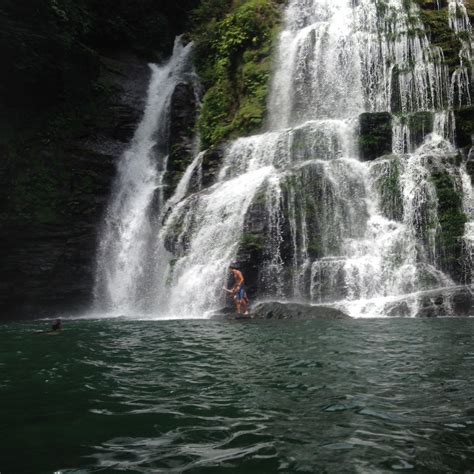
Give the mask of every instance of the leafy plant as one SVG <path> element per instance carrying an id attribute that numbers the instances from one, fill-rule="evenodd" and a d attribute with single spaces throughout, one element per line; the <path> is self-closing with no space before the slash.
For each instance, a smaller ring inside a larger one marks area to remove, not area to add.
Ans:
<path id="1" fill-rule="evenodd" d="M 207 1 L 198 8 L 199 18 L 203 17 L 206 4 L 209 9 L 209 20 L 206 26 L 198 28 L 194 34 L 196 45 L 196 65 L 206 91 L 204 95 L 201 114 L 198 123 L 203 147 L 208 148 L 231 136 L 248 134 L 258 129 L 262 124 L 265 112 L 268 89 L 268 82 L 271 64 L 269 58 L 278 23 L 279 13 L 275 3 L 270 0 L 252 0 L 242 1 L 232 8 L 225 2 Z"/>

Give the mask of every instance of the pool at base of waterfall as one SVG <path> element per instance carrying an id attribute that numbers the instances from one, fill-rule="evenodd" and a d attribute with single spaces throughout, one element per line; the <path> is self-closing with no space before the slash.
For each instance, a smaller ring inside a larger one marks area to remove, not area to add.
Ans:
<path id="1" fill-rule="evenodd" d="M 400 471 L 425 472 L 472 472 L 474 461 L 474 318 L 416 319 L 380 319 L 296 321 L 142 321 L 119 319 L 63 320 L 63 330 L 54 337 L 47 333 L 50 323 L 41 321 L 0 325 L 1 407 L 0 471 L 5 473 L 36 472 L 78 473 L 89 472 L 213 472 L 271 473 L 275 472 L 378 473 Z"/>

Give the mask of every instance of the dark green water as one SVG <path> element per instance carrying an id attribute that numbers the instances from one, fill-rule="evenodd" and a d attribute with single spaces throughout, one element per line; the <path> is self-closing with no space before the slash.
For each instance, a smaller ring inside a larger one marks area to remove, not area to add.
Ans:
<path id="1" fill-rule="evenodd" d="M 0 326 L 1 472 L 155 472 L 282 472 L 375 473 L 401 471 L 420 472 L 474 472 L 474 319 L 406 320 L 390 319 L 323 322 L 251 322 L 86 320 L 65 321 L 65 330 L 55 337 L 35 332 L 48 326 L 43 322 Z"/>

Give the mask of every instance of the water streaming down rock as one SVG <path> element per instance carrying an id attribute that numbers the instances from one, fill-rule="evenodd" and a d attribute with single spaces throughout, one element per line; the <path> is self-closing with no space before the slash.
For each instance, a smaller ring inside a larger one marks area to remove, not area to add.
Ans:
<path id="1" fill-rule="evenodd" d="M 431 181 L 432 164 L 441 162 L 449 145 L 442 137 L 452 140 L 452 114 L 449 110 L 449 78 L 440 49 L 430 45 L 414 5 L 407 9 L 405 2 L 392 0 L 384 8 L 369 0 L 360 2 L 315 0 L 311 2 L 291 1 L 286 12 L 285 30 L 280 38 L 277 66 L 273 77 L 268 122 L 271 132 L 238 140 L 228 146 L 217 182 L 214 186 L 181 202 L 168 219 L 162 233 L 167 248 L 173 255 L 168 311 L 182 315 L 198 315 L 224 302 L 220 287 L 226 282 L 226 265 L 235 257 L 258 255 L 256 284 L 259 296 L 308 299 L 319 302 L 338 302 L 354 315 L 383 313 L 387 299 L 432 288 L 453 285 L 452 279 L 440 269 L 439 224 L 436 190 Z M 413 153 L 408 156 L 383 158 L 370 164 L 357 161 L 356 133 L 359 114 L 363 111 L 395 110 L 403 113 L 432 112 L 431 128 L 421 135 L 429 137 L 420 151 L 408 140 L 393 151 Z M 407 314 L 415 314 L 418 308 L 418 298 L 413 298 Z"/>
<path id="2" fill-rule="evenodd" d="M 162 230 L 162 237 L 168 251 L 172 252 L 175 257 L 171 264 L 169 290 L 164 292 L 165 297 L 159 299 L 160 309 L 166 309 L 176 316 L 203 316 L 204 312 L 223 299 L 222 286 L 226 283 L 225 278 L 227 267 L 238 248 L 240 234 L 246 214 L 256 192 L 270 176 L 274 176 L 274 167 L 266 166 L 225 181 L 218 183 L 209 189 L 191 196 L 177 205 L 168 218 L 166 225 Z"/>
<path id="3" fill-rule="evenodd" d="M 471 105 L 471 83 L 474 72 L 473 57 L 474 40 L 468 14 L 463 0 L 450 0 L 448 7 L 449 9 L 449 25 L 462 45 L 459 54 L 459 65 L 453 73 L 451 80 L 450 101 L 451 106 L 456 106 Z"/>
<path id="4" fill-rule="evenodd" d="M 463 0 L 450 0 L 449 5 L 449 24 L 451 29 L 455 32 L 458 39 L 461 43 L 461 48 L 459 54 L 459 66 L 453 74 L 451 84 L 451 105 L 472 105 L 471 91 L 472 89 L 472 80 L 474 76 L 474 63 L 473 59 L 474 39 L 468 14 Z M 467 172 L 465 164 L 463 164 L 460 169 L 462 186 L 463 207 L 467 220 L 465 227 L 464 241 L 466 277 L 466 281 L 472 282 L 474 278 L 474 197 L 472 180 Z"/>
<path id="5" fill-rule="evenodd" d="M 463 206 L 464 212 L 468 219 L 465 226 L 464 240 L 465 262 L 466 281 L 472 283 L 474 280 L 474 192 L 471 178 L 467 172 L 464 165 L 460 169 L 463 194 Z"/>
<path id="6" fill-rule="evenodd" d="M 172 197 L 166 202 L 166 209 L 168 210 L 187 196 L 191 190 L 196 191 L 201 191 L 202 187 L 202 163 L 204 152 L 199 152 L 186 170 L 179 182 Z"/>
<path id="7" fill-rule="evenodd" d="M 350 2 L 337 0 L 314 2 L 290 2 L 286 12 L 285 29 L 280 35 L 277 67 L 273 76 L 272 95 L 269 104 L 269 127 L 275 129 L 300 124 L 307 120 L 318 118 L 333 118 L 354 117 L 364 110 L 364 102 L 361 83 L 361 66 L 359 56 L 359 47 L 353 26 L 353 12 Z"/>
<path id="8" fill-rule="evenodd" d="M 416 315 L 421 307 L 419 292 L 453 286 L 454 271 L 445 261 L 444 220 L 440 218 L 436 177 L 446 186 L 468 196 L 468 182 L 456 164 L 457 154 L 450 143 L 454 140 L 452 89 L 441 49 L 431 46 L 415 5 L 399 0 L 385 2 L 340 0 L 291 0 L 286 10 L 284 31 L 280 35 L 276 65 L 271 86 L 267 132 L 228 143 L 214 185 L 204 189 L 199 177 L 204 155 L 198 155 L 189 167 L 177 189 L 153 249 L 148 254 L 158 270 L 158 277 L 153 279 L 156 298 L 151 306 L 155 313 L 181 317 L 203 317 L 207 312 L 225 303 L 226 266 L 234 259 L 241 261 L 253 292 L 260 297 L 295 299 L 338 304 L 353 316 L 395 314 Z M 359 162 L 357 136 L 361 112 L 392 112 L 393 154 L 370 162 Z M 472 227 L 466 226 L 465 243 L 470 239 Z M 449 302 L 443 302 L 441 312 L 450 312 Z M 405 299 L 404 308 L 397 307 L 397 301 Z M 470 206 L 465 196 L 464 209 Z M 466 263 L 468 251 L 462 257 Z"/>
<path id="9" fill-rule="evenodd" d="M 160 215 L 164 200 L 163 189 L 163 180 L 166 172 L 169 149 L 169 119 L 171 98 L 178 83 L 195 83 L 196 79 L 192 70 L 191 56 L 192 44 L 184 46 L 179 37 L 175 43 L 173 54 L 169 61 L 162 65 L 150 65 L 151 77 L 145 111 L 128 150 L 122 156 L 118 165 L 118 173 L 102 231 L 99 245 L 95 294 L 96 304 L 102 308 L 127 312 L 145 309 L 150 296 L 150 272 L 155 263 L 149 260 L 156 245 L 156 235 L 159 228 Z"/>

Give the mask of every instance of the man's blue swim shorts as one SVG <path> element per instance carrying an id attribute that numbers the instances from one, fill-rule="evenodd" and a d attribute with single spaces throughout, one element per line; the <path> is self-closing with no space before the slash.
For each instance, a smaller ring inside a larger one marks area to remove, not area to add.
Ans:
<path id="1" fill-rule="evenodd" d="M 242 284 L 237 291 L 235 295 L 235 299 L 240 300 L 244 299 L 245 295 L 245 286 L 246 285 Z"/>

